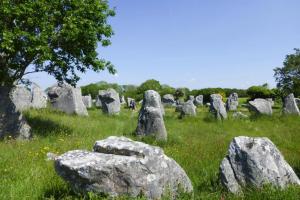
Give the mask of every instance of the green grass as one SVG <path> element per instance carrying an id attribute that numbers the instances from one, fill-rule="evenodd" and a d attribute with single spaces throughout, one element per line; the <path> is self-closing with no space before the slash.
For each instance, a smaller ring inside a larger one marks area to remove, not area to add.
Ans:
<path id="1" fill-rule="evenodd" d="M 179 119 L 173 108 L 166 109 L 165 123 L 168 133 L 168 143 L 158 143 L 151 139 L 147 138 L 142 141 L 155 145 L 161 146 L 167 155 L 173 158 L 183 167 L 193 183 L 195 199 L 300 199 L 300 187 L 290 187 L 285 190 L 281 190 L 268 187 L 254 190 L 250 189 L 244 192 L 244 196 L 235 196 L 227 193 L 221 185 L 219 179 L 219 166 L 221 161 L 226 154 L 230 142 L 234 136 L 264 136 L 270 138 L 283 154 L 285 158 L 300 177 L 300 117 L 293 116 L 281 117 L 278 109 L 272 117 L 252 117 L 247 120 L 235 120 L 230 118 L 223 122 L 218 122 L 209 117 L 208 108 L 198 108 L 198 117 Z M 97 199 L 93 194 L 88 197 L 78 196 L 71 191 L 69 186 L 55 173 L 52 161 L 46 161 L 46 152 L 52 152 L 61 154 L 69 150 L 78 149 L 86 149 L 91 150 L 94 142 L 112 135 L 123 135 L 137 140 L 133 133 L 136 127 L 138 113 L 123 109 L 119 116 L 106 116 L 96 109 L 89 110 L 90 117 L 69 116 L 62 113 L 46 110 L 32 110 L 26 113 L 26 117 L 33 130 L 34 139 L 30 141 L 18 141 L 7 139 L 0 143 L 0 199 Z"/>

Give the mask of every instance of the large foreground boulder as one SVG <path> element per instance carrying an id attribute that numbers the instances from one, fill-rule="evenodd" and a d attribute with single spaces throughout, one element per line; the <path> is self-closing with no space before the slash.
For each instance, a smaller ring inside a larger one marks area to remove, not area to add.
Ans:
<path id="1" fill-rule="evenodd" d="M 149 90 L 145 92 L 141 109 L 139 113 L 138 120 L 138 125 L 136 130 L 136 134 L 142 136 L 153 135 L 155 136 L 157 140 L 167 140 L 167 132 L 164 124 L 162 107 L 160 95 L 155 91 L 153 90 Z"/>
<path id="2" fill-rule="evenodd" d="M 167 94 L 162 97 L 162 101 L 163 105 L 168 106 L 176 106 L 176 102 L 173 95 L 169 94 Z"/>
<path id="3" fill-rule="evenodd" d="M 254 101 L 249 101 L 249 106 L 250 110 L 254 111 L 257 114 L 272 115 L 272 106 L 270 102 L 267 100 L 258 98 L 256 99 L 252 100 Z"/>
<path id="4" fill-rule="evenodd" d="M 75 114 L 84 116 L 88 116 L 88 113 L 86 108 L 82 100 L 81 88 L 75 88 L 68 84 L 64 83 L 62 84 L 58 84 L 48 89 L 48 95 L 50 99 L 51 104 L 53 108 L 64 112 L 68 114 Z"/>
<path id="5" fill-rule="evenodd" d="M 210 112 L 214 114 L 215 118 L 219 120 L 227 119 L 227 113 L 225 108 L 224 103 L 222 100 L 222 96 L 219 94 L 213 94 L 211 95 L 210 96 Z"/>
<path id="6" fill-rule="evenodd" d="M 194 104 L 197 106 L 203 106 L 203 95 L 199 95 L 195 97 Z"/>
<path id="7" fill-rule="evenodd" d="M 267 183 L 277 187 L 283 188 L 290 184 L 300 185 L 300 181 L 299 179 L 293 170 L 273 143 L 267 138 L 253 138 L 242 136 L 233 139 L 230 145 L 227 156 L 223 160 L 220 166 L 221 182 L 231 193 L 240 193 L 242 188 L 247 186 L 254 187 L 260 187 Z"/>
<path id="8" fill-rule="evenodd" d="M 21 112 L 16 105 L 13 100 L 14 98 L 12 94 L 12 89 L 7 87 L 0 87 L 0 139 L 2 139 L 7 136 L 10 136 L 14 138 L 25 139 L 29 139 L 31 136 L 31 129 L 29 125 L 27 123 Z"/>
<path id="9" fill-rule="evenodd" d="M 295 100 L 294 95 L 294 94 L 290 93 L 292 94 L 290 94 L 284 98 L 283 107 L 283 113 L 286 114 L 290 114 L 299 115 L 299 109 Z"/>
<path id="10" fill-rule="evenodd" d="M 105 91 L 101 91 L 103 92 L 99 93 L 99 98 L 101 101 L 102 107 L 102 111 L 107 114 L 110 115 L 112 115 L 119 114 L 121 107 L 119 94 L 113 89 L 112 88 Z"/>
<path id="11" fill-rule="evenodd" d="M 91 95 L 85 95 L 87 96 L 82 96 L 82 100 L 86 108 L 91 108 L 93 103 L 92 100 L 92 99 Z"/>
<path id="12" fill-rule="evenodd" d="M 231 93 L 226 102 L 226 109 L 229 111 L 236 111 L 239 103 L 238 100 L 238 94 L 236 93 Z"/>
<path id="13" fill-rule="evenodd" d="M 193 102 L 192 100 L 189 100 L 183 104 L 181 108 L 181 114 L 182 118 L 184 116 L 196 116 L 196 107 Z"/>
<path id="14" fill-rule="evenodd" d="M 169 194 L 173 200 L 180 191 L 191 193 L 193 189 L 191 182 L 182 168 L 172 159 L 166 156 L 162 149 L 139 142 L 136 142 L 124 137 L 116 137 L 112 136 L 104 140 L 97 141 L 94 147 L 94 152 L 79 150 L 70 151 L 60 156 L 55 158 L 55 168 L 57 173 L 64 179 L 69 182 L 73 189 L 77 192 L 84 193 L 93 192 L 97 194 L 104 194 L 113 197 L 128 195 L 132 197 L 144 196 L 148 199 L 161 199 L 165 194 Z"/>

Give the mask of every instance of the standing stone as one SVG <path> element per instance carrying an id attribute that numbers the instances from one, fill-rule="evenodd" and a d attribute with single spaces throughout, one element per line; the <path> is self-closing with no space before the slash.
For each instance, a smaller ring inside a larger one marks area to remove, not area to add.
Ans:
<path id="1" fill-rule="evenodd" d="M 88 96 L 82 96 L 82 100 L 86 108 L 91 108 L 92 106 L 92 99 L 91 95 L 86 95 Z"/>
<path id="2" fill-rule="evenodd" d="M 162 199 L 166 194 L 171 199 L 175 199 L 179 192 L 192 193 L 193 189 L 191 182 L 185 172 L 173 159 L 166 156 L 161 148 L 153 146 L 140 142 L 136 142 L 124 137 L 118 137 L 112 136 L 104 140 L 97 141 L 94 146 L 94 152 L 83 150 L 73 150 L 54 158 L 55 160 L 55 169 L 58 174 L 71 185 L 75 192 L 86 194 L 90 192 L 101 195 L 108 195 L 112 199 L 117 197 L 126 195 L 132 198 L 136 198 L 142 196 L 149 200 L 154 200 Z"/>
<path id="3" fill-rule="evenodd" d="M 167 140 L 167 132 L 164 123 L 162 109 L 161 100 L 160 96 L 156 91 L 152 90 L 145 91 L 142 107 L 139 113 L 137 131 L 136 129 L 136 134 L 142 136 L 153 135 L 155 136 L 157 140 Z"/>
<path id="4" fill-rule="evenodd" d="M 265 184 L 270 184 L 276 187 L 284 188 L 290 184 L 300 185 L 300 181 L 296 174 L 273 143 L 267 138 L 253 138 L 242 136 L 233 139 L 230 145 L 227 156 L 223 160 L 220 166 L 221 182 L 231 193 L 241 193 L 241 188 L 249 186 L 258 188 L 263 186 Z"/>
<path id="5" fill-rule="evenodd" d="M 11 99 L 16 107 L 17 110 L 21 112 L 22 111 L 24 111 L 30 109 L 31 105 L 32 96 L 30 90 L 24 86 L 20 85 L 18 85 L 14 87 L 13 88 L 11 91 Z"/>
<path id="6" fill-rule="evenodd" d="M 112 88 L 105 91 L 100 94 L 99 93 L 99 97 L 101 101 L 102 107 L 102 111 L 107 114 L 110 115 L 119 114 L 121 105 L 120 102 L 119 94 L 113 89 Z"/>
<path id="7" fill-rule="evenodd" d="M 227 111 L 236 111 L 239 103 L 238 100 L 238 94 L 236 93 L 232 93 L 228 98 L 226 103 L 226 107 Z"/>
<path id="8" fill-rule="evenodd" d="M 196 106 L 194 105 L 192 100 L 190 100 L 188 101 L 182 105 L 181 112 L 181 116 L 196 116 Z"/>
<path id="9" fill-rule="evenodd" d="M 125 97 L 122 95 L 120 98 L 120 103 L 122 104 L 126 104 Z"/>
<path id="10" fill-rule="evenodd" d="M 189 99 L 187 99 L 191 101 L 194 102 L 195 98 L 193 95 L 189 95 Z"/>
<path id="11" fill-rule="evenodd" d="M 128 97 L 127 100 L 127 107 L 130 107 L 130 103 L 131 101 L 135 101 L 135 99 Z"/>
<path id="12" fill-rule="evenodd" d="M 98 108 L 101 108 L 102 107 L 102 103 L 99 96 L 100 95 L 106 91 L 104 90 L 100 90 L 99 89 L 98 94 L 96 98 L 95 106 Z"/>
<path id="13" fill-rule="evenodd" d="M 195 97 L 194 104 L 197 106 L 203 106 L 203 95 L 199 95 Z"/>
<path id="14" fill-rule="evenodd" d="M 300 103 L 300 99 L 299 98 L 295 98 L 295 101 L 299 109 Z"/>
<path id="15" fill-rule="evenodd" d="M 283 107 L 283 113 L 286 114 L 292 114 L 299 115 L 299 109 L 295 100 L 294 96 L 295 95 L 291 93 L 291 94 L 288 95 L 288 96 L 284 98 Z"/>
<path id="16" fill-rule="evenodd" d="M 257 98 L 257 99 L 252 100 L 254 101 L 249 101 L 249 106 L 250 110 L 252 110 L 258 114 L 272 115 L 272 107 L 270 102 L 264 99 Z"/>
<path id="17" fill-rule="evenodd" d="M 162 101 L 163 105 L 168 106 L 175 106 L 176 104 L 176 102 L 173 95 L 169 94 L 167 94 L 162 97 Z"/>
<path id="18" fill-rule="evenodd" d="M 32 82 L 31 93 L 32 96 L 31 101 L 31 107 L 36 109 L 45 108 L 47 107 L 47 103 L 48 99 L 47 95 L 37 84 L 33 83 Z"/>
<path id="19" fill-rule="evenodd" d="M 64 83 L 63 84 L 59 84 L 52 87 L 48 90 L 48 95 L 50 99 L 51 104 L 53 108 L 59 110 L 68 114 L 75 114 L 84 116 L 88 116 L 88 113 L 86 108 L 82 100 L 81 88 L 75 88 L 68 84 Z"/>
<path id="20" fill-rule="evenodd" d="M 216 119 L 220 120 L 227 119 L 227 113 L 225 108 L 224 103 L 222 100 L 222 96 L 219 94 L 214 94 L 210 95 L 210 112 L 214 114 L 216 118 Z"/>
<path id="21" fill-rule="evenodd" d="M 14 98 L 13 94 L 12 89 L 7 87 L 1 86 L 0 89 L 0 139 L 2 139 L 7 136 L 10 136 L 14 138 L 25 139 L 29 139 L 31 136 L 31 129 L 30 127 L 27 123 L 21 112 L 13 100 Z"/>

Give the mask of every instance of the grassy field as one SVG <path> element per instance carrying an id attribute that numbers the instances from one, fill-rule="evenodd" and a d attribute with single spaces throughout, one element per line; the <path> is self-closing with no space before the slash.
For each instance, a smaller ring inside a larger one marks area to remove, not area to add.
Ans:
<path id="1" fill-rule="evenodd" d="M 227 153 L 227 149 L 232 138 L 236 136 L 264 136 L 270 138 L 283 154 L 288 162 L 300 177 L 300 116 L 280 117 L 280 110 L 276 110 L 273 117 L 252 117 L 246 120 L 235 120 L 230 118 L 223 122 L 214 121 L 208 114 L 208 108 L 198 108 L 198 117 L 180 119 L 173 109 L 166 109 L 165 123 L 168 133 L 168 143 L 158 143 L 148 138 L 143 141 L 151 144 L 161 146 L 167 155 L 175 159 L 186 171 L 194 186 L 195 199 L 300 199 L 300 187 L 290 187 L 285 190 L 274 189 L 269 186 L 258 190 L 247 189 L 243 196 L 237 197 L 226 192 L 221 185 L 219 179 L 219 166 L 221 161 Z M 100 110 L 94 109 L 89 111 L 90 117 L 68 116 L 62 113 L 46 109 L 42 110 L 31 110 L 25 114 L 33 130 L 34 137 L 32 141 L 17 141 L 6 139 L 0 143 L 0 199 L 98 199 L 92 195 L 88 197 L 79 196 L 73 193 L 68 185 L 55 173 L 52 161 L 46 161 L 46 152 L 61 154 L 69 150 L 78 149 L 91 149 L 95 141 L 111 135 L 123 135 L 137 140 L 133 133 L 136 127 L 138 113 L 123 109 L 119 116 L 105 116 Z"/>

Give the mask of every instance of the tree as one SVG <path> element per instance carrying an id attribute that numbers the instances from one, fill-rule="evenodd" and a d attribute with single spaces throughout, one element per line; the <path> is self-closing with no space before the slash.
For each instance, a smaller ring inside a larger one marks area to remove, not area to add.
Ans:
<path id="1" fill-rule="evenodd" d="M 37 72 L 46 72 L 54 77 L 60 82 L 64 81 L 73 85 L 80 79 L 77 74 L 79 72 L 83 73 L 90 69 L 96 72 L 106 69 L 111 73 L 115 73 L 115 68 L 111 63 L 99 58 L 96 51 L 98 43 L 104 47 L 110 45 L 110 38 L 113 34 L 112 28 L 107 22 L 108 18 L 115 15 L 114 10 L 110 9 L 107 0 L 53 0 L 49 1 L 45 0 L 1 0 L 0 5 L 0 86 L 10 86 L 24 77 L 24 75 Z"/>
<path id="2" fill-rule="evenodd" d="M 283 67 L 279 67 L 274 69 L 275 74 L 274 75 L 275 79 L 277 83 L 277 88 L 281 91 L 282 95 L 286 95 L 289 93 L 294 93 L 296 97 L 300 95 L 300 49 L 294 49 L 296 53 L 287 55 L 283 63 Z"/>
<path id="3" fill-rule="evenodd" d="M 141 84 L 137 89 L 137 100 L 141 100 L 143 97 L 145 91 L 150 90 L 154 90 L 158 92 L 158 93 L 160 92 L 162 87 L 159 81 L 158 81 L 154 79 L 149 79 L 151 80 L 148 80 Z"/>
<path id="4" fill-rule="evenodd" d="M 273 98 L 275 96 L 274 91 L 267 88 L 266 85 L 261 85 L 263 86 L 251 86 L 251 87 L 247 89 L 247 93 L 251 100 L 255 99 L 256 98 Z"/>

